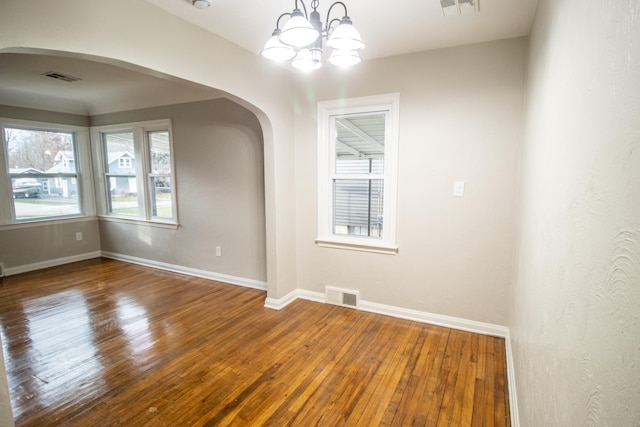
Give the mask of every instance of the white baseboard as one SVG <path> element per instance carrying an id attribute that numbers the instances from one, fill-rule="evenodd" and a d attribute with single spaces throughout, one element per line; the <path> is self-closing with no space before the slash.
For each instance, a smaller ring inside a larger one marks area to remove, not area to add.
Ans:
<path id="1" fill-rule="evenodd" d="M 511 427 L 519 427 L 519 421 L 515 380 L 515 372 L 509 331 L 508 327 L 499 325 L 474 321 L 455 317 L 408 309 L 361 300 L 358 309 L 363 311 L 395 317 L 449 328 L 498 337 L 505 339 L 505 345 L 507 376 L 509 395 Z M 299 289 L 297 289 L 279 299 L 267 298 L 265 302 L 265 307 L 277 310 L 281 310 L 298 298 L 318 302 L 325 303 L 325 297 L 323 293 Z"/>
<path id="2" fill-rule="evenodd" d="M 276 310 L 280 310 L 284 308 L 288 305 L 293 302 L 297 299 L 302 299 L 316 302 L 325 303 L 325 298 L 324 294 L 316 292 L 299 289 L 296 289 L 283 297 L 279 299 L 271 298 L 266 298 L 264 307 Z"/>
<path id="3" fill-rule="evenodd" d="M 507 379 L 509 394 L 510 414 L 512 427 L 520 427 L 519 416 L 516 387 L 515 370 L 510 334 L 505 337 L 507 374 Z"/>
<path id="4" fill-rule="evenodd" d="M 65 257 L 29 264 L 13 267 L 6 267 L 3 272 L 5 276 L 9 276 L 42 269 L 66 264 L 101 257 L 101 252 L 99 251 L 90 252 L 81 254 Z"/>
<path id="5" fill-rule="evenodd" d="M 372 302 L 360 300 L 359 305 L 360 310 L 424 323 L 477 333 L 505 338 L 508 336 L 508 328 L 504 326 L 474 321 L 455 317 L 408 309 Z M 279 299 L 269 298 L 265 301 L 265 307 L 280 310 L 299 298 L 316 302 L 325 303 L 325 294 L 301 289 L 297 289 Z"/>
<path id="6" fill-rule="evenodd" d="M 235 285 L 266 291 L 267 287 L 266 282 L 262 281 L 234 276 L 198 269 L 171 264 L 132 256 L 103 251 L 100 253 L 103 257 L 131 263 L 187 275 L 197 277 L 213 280 Z"/>

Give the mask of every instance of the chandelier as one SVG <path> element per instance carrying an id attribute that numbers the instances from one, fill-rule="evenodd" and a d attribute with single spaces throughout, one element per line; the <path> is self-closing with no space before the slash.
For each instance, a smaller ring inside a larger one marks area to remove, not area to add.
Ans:
<path id="1" fill-rule="evenodd" d="M 305 71 L 316 70 L 322 66 L 322 60 L 323 40 L 327 40 L 325 44 L 333 50 L 328 60 L 331 64 L 342 67 L 348 67 L 360 63 L 361 59 L 358 53 L 364 46 L 359 33 L 354 27 L 348 14 L 346 5 L 340 1 L 336 1 L 329 7 L 325 25 L 321 22 L 318 10 L 319 0 L 311 0 L 312 12 L 308 16 L 305 2 L 301 0 L 304 12 L 298 8 L 298 0 L 295 0 L 295 7 L 291 13 L 284 13 L 278 17 L 275 29 L 261 52 L 262 57 L 279 62 L 291 60 L 291 64 L 294 68 Z M 343 6 L 345 15 L 340 19 L 335 18 L 330 20 L 330 14 L 335 6 Z M 285 16 L 289 18 L 281 29 L 280 24 L 281 19 Z"/>

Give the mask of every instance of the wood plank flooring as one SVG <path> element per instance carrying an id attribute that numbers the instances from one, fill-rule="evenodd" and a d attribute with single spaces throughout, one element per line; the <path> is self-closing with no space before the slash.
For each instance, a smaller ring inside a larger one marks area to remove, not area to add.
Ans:
<path id="1" fill-rule="evenodd" d="M 279 312 L 264 308 L 265 292 L 104 259 L 97 259 L 4 278 L 0 281 L 0 325 L 16 426 L 222 426 L 226 425 L 315 426 L 383 426 L 417 425 L 440 426 L 510 426 L 504 341 L 500 339 L 317 303 L 298 300 Z"/>

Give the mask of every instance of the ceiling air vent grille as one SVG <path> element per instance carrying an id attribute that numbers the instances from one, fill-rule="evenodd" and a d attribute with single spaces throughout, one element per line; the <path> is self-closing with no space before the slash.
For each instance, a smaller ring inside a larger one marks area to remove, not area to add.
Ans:
<path id="1" fill-rule="evenodd" d="M 58 72 L 50 71 L 42 74 L 43 76 L 48 77 L 59 80 L 62 80 L 68 82 L 74 82 L 78 81 L 82 79 L 68 75 Z"/>
<path id="2" fill-rule="evenodd" d="M 460 15 L 479 12 L 479 0 L 440 0 L 441 7 L 443 12 L 444 16 L 451 16 Z"/>

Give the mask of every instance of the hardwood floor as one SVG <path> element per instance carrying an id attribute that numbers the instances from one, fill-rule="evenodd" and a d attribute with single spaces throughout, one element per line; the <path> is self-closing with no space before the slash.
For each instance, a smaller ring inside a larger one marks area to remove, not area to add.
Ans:
<path id="1" fill-rule="evenodd" d="M 353 425 L 510 426 L 504 340 L 500 339 L 317 303 L 298 300 L 279 312 L 264 308 L 264 292 L 105 259 L 97 259 L 4 278 L 0 283 L 0 325 L 16 426 L 215 426 L 219 425 L 328 426 Z"/>

